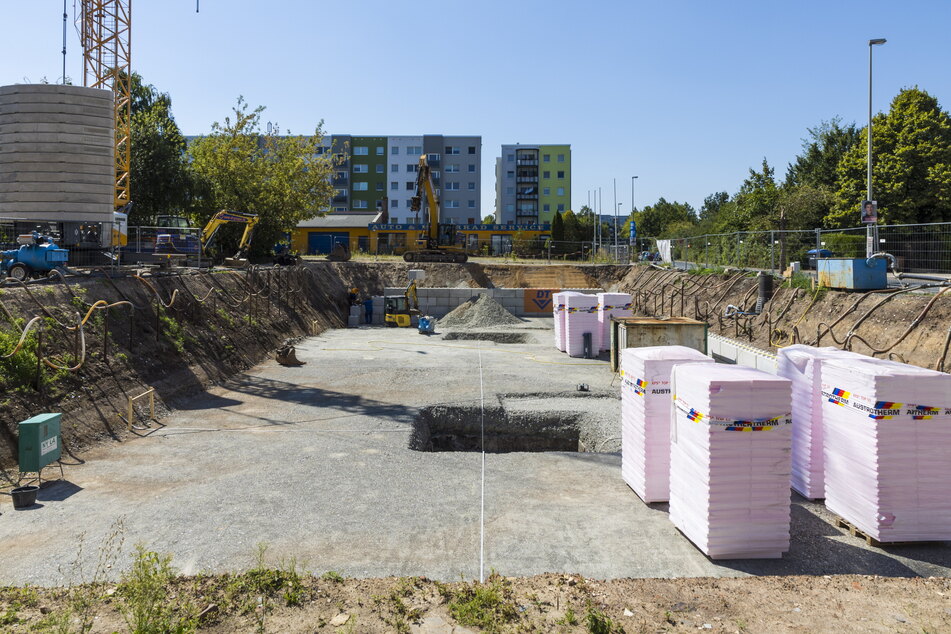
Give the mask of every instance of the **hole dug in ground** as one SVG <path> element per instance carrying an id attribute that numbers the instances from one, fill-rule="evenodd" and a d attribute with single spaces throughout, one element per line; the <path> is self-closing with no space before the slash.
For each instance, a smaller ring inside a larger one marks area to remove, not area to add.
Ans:
<path id="1" fill-rule="evenodd" d="M 508 413 L 501 406 L 493 405 L 485 408 L 485 451 L 492 453 L 521 452 L 579 452 L 580 415 L 572 412 L 526 412 Z M 410 448 L 419 451 L 482 451 L 482 410 L 477 406 L 436 405 L 424 408 L 414 421 L 414 432 L 410 440 Z"/>

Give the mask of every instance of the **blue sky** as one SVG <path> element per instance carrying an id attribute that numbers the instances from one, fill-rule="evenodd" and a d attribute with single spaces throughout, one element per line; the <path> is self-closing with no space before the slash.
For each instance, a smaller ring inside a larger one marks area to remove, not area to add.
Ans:
<path id="1" fill-rule="evenodd" d="M 951 105 L 950 1 L 757 1 L 566 2 L 547 0 L 457 2 L 370 0 L 358 2 L 203 0 L 196 15 L 194 0 L 150 1 L 133 2 L 133 69 L 173 98 L 173 113 L 185 134 L 200 134 L 228 114 L 238 95 L 267 107 L 263 120 L 278 122 L 283 131 L 310 132 L 322 118 L 326 131 L 357 134 L 480 134 L 483 138 L 483 215 L 494 207 L 494 159 L 503 143 L 571 143 L 573 156 L 573 208 L 580 209 L 592 189 L 601 188 L 604 214 L 613 209 L 612 179 L 617 179 L 617 199 L 626 213 L 631 207 L 631 175 L 638 175 L 636 201 L 639 207 L 663 197 L 699 206 L 706 195 L 719 190 L 735 192 L 750 169 L 766 158 L 782 177 L 809 128 L 836 115 L 863 124 L 867 118 L 867 39 L 885 36 L 889 43 L 875 49 L 873 104 L 876 111 L 884 109 L 902 87 L 917 85 L 937 97 L 946 111 Z M 62 0 L 0 0 L 0 85 L 61 76 Z M 72 21 L 74 0 L 68 0 L 67 74 L 81 84 L 81 55 Z"/>

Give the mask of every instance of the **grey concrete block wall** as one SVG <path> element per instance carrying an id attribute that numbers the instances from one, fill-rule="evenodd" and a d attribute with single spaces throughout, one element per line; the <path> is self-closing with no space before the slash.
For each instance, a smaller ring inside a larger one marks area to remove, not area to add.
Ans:
<path id="1" fill-rule="evenodd" d="M 24 84 L 0 87 L 0 215 L 29 219 L 103 222 L 112 220 L 115 176 L 114 147 L 114 98 L 112 92 L 76 86 Z"/>
<path id="2" fill-rule="evenodd" d="M 514 315 L 522 317 L 549 317 L 553 314 L 549 311 L 538 313 L 529 313 L 525 311 L 525 291 L 535 289 L 504 289 L 496 288 L 492 289 L 474 288 L 449 289 L 443 288 L 418 288 L 417 293 L 421 312 L 438 317 L 442 317 L 469 299 L 480 294 L 488 295 Z M 402 287 L 388 287 L 384 290 L 387 296 L 401 296 L 406 290 Z M 602 293 L 604 289 L 560 289 L 566 291 L 572 291 L 590 294 Z"/>

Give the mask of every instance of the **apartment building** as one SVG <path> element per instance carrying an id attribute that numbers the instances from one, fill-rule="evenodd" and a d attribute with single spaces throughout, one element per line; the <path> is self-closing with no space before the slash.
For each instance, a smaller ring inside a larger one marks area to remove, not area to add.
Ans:
<path id="1" fill-rule="evenodd" d="M 332 211 L 368 210 L 381 209 L 386 203 L 389 224 L 424 222 L 427 214 L 411 212 L 410 201 L 414 194 L 419 157 L 426 154 L 442 209 L 442 221 L 459 224 L 479 223 L 483 217 L 481 201 L 481 136 L 414 135 L 406 136 L 369 136 L 331 135 L 325 141 L 325 150 L 343 158 L 332 179 L 336 192 L 332 202 Z"/>
<path id="2" fill-rule="evenodd" d="M 555 212 L 563 212 L 571 208 L 571 156 L 570 145 L 535 145 L 515 144 L 502 146 L 501 156 L 496 158 L 496 222 L 500 224 L 527 224 L 550 223 Z"/>

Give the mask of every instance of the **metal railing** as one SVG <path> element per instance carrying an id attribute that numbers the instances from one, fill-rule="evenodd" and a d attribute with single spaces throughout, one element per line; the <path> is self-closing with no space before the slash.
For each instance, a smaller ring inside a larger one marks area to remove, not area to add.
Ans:
<path id="1" fill-rule="evenodd" d="M 785 270 L 792 262 L 799 262 L 803 268 L 815 268 L 814 257 L 836 257 L 865 258 L 867 246 L 867 231 L 865 226 L 841 229 L 781 230 L 700 235 L 670 239 L 672 259 L 705 268 L 729 266 L 777 271 Z M 951 273 L 951 223 L 929 223 L 929 224 L 883 225 L 878 226 L 878 243 L 873 250 L 890 253 L 895 256 L 898 270 L 903 272 L 924 273 Z M 638 248 L 643 252 L 658 254 L 657 238 L 638 238 Z"/>

